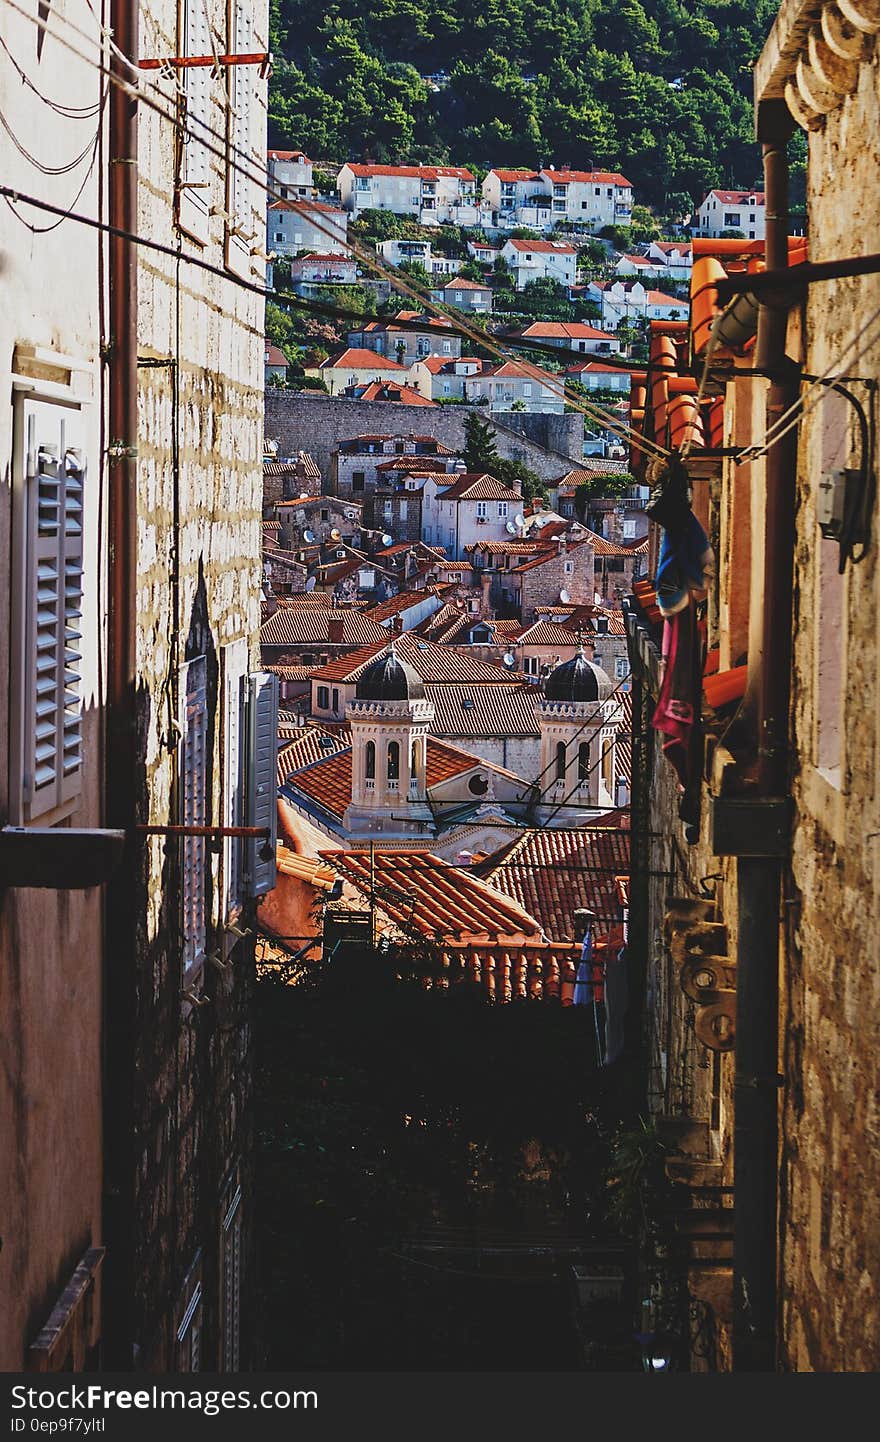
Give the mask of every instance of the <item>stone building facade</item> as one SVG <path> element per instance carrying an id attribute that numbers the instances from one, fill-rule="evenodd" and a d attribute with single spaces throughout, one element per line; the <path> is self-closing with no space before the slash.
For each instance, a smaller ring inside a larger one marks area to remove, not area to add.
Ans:
<path id="1" fill-rule="evenodd" d="M 255 756 L 266 774 L 275 685 L 257 670 L 261 561 L 263 314 L 261 274 L 253 246 L 264 212 L 266 83 L 257 66 L 235 66 L 215 79 L 202 67 L 182 72 L 191 132 L 182 145 L 178 110 L 141 104 L 125 158 L 111 173 L 131 177 L 138 245 L 112 246 L 73 218 L 23 244 L 20 223 L 5 209 L 0 229 L 4 273 L 13 286 L 0 328 L 10 386 L 0 442 L 6 476 L 0 536 L 19 582 L 0 603 L 0 674 L 10 695 L 23 697 L 0 741 L 0 818 L 24 827 L 16 853 L 1 864 L 0 974 L 14 1001 L 0 1101 L 4 1154 L 12 1158 L 0 1268 L 0 1363 L 10 1369 L 237 1370 L 249 1362 L 251 1215 L 249 991 L 253 966 L 252 917 L 257 890 L 273 869 L 254 844 L 171 833 L 167 828 L 242 825 L 256 796 Z M 50 26 L 35 70 L 33 27 L 17 19 L 5 28 L 10 49 L 38 89 L 22 88 L 4 57 L 0 63 L 10 125 L 33 136 L 39 156 L 68 153 L 72 120 L 55 120 L 42 95 L 96 108 L 99 150 L 76 208 L 107 223 L 112 149 L 126 128 L 110 100 L 116 131 L 100 108 L 102 76 L 73 60 Z M 268 42 L 266 7 L 155 0 L 141 53 L 204 55 L 218 36 L 223 53 L 264 53 Z M 64 695 L 28 691 L 35 656 L 64 637 Z M 114 35 L 136 54 L 136 5 L 112 4 L 108 16 Z M 115 531 L 123 495 L 133 507 L 130 560 Z M 138 297 L 130 333 L 115 300 L 133 275 Z M 116 431 L 118 394 L 131 381 L 130 430 Z M 70 14 L 101 43 L 90 5 L 75 3 Z M 131 645 L 119 633 L 120 597 L 131 597 Z M 40 193 L 37 176 L 8 170 L 25 193 Z M 105 290 L 108 252 L 116 289 Z"/>
<path id="2" fill-rule="evenodd" d="M 673 1239 L 679 1270 L 653 1256 L 653 1321 L 677 1336 L 677 1363 L 699 1370 L 875 1371 L 880 1360 L 880 1252 L 878 1246 L 877 1070 L 865 1022 L 878 1004 L 877 774 L 877 454 L 868 399 L 880 373 L 875 317 L 880 300 L 877 275 L 834 275 L 837 262 L 872 249 L 880 214 L 876 7 L 859 0 L 817 6 L 785 0 L 756 69 L 756 125 L 765 149 L 769 269 L 781 270 L 785 253 L 785 146 L 796 124 L 807 130 L 809 262 L 830 264 L 831 274 L 786 290 L 786 312 L 760 311 L 755 352 L 728 350 L 707 404 L 721 407 L 724 447 L 746 458 L 688 457 L 694 509 L 714 548 L 717 568 L 704 601 L 707 657 L 700 704 L 703 738 L 683 795 L 651 722 L 660 688 L 661 618 L 651 586 L 638 581 L 628 605 L 634 740 L 630 954 L 649 1041 L 646 1082 L 656 1133 L 679 1204 Z M 697 268 L 718 258 L 706 239 L 695 243 L 693 338 L 696 366 L 702 367 Z M 670 336 L 663 369 L 687 373 L 680 337 Z M 766 426 L 783 412 L 791 425 L 769 435 Z M 661 361 L 664 338 L 654 333 L 652 361 Z M 811 382 L 813 376 L 838 378 L 834 387 Z"/>

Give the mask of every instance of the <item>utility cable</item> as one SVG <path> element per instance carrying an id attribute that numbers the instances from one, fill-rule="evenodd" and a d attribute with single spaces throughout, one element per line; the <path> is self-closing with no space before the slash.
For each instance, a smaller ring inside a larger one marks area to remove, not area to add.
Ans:
<path id="1" fill-rule="evenodd" d="M 510 356 L 484 333 L 468 325 L 460 316 L 451 316 L 449 309 L 427 299 L 404 281 L 376 256 L 347 241 L 346 245 L 366 266 L 388 281 L 397 290 L 413 299 L 423 311 L 428 310 L 447 322 L 452 321 L 459 333 L 493 353 L 502 361 L 511 360 L 522 367 L 526 374 L 556 394 L 576 410 L 603 426 L 622 440 L 649 454 L 669 456 L 669 450 L 640 435 L 604 409 L 584 403 L 558 384 L 552 376 L 527 362 Z M 136 83 L 128 82 L 114 70 L 84 54 L 49 26 L 47 18 L 31 15 L 13 0 L 3 0 L 9 7 L 49 34 L 61 45 L 84 62 L 105 73 L 112 82 L 180 130 L 187 132 L 180 117 L 169 113 L 143 90 L 141 71 L 114 43 L 106 30 L 101 30 L 114 52 L 136 78 Z M 254 162 L 199 116 L 188 117 L 188 123 L 197 125 L 204 134 L 198 138 L 205 148 L 268 195 L 283 199 L 265 179 L 231 158 L 233 154 L 242 158 L 249 167 Z M 305 214 L 314 227 L 338 243 L 340 238 L 333 230 L 316 219 L 306 202 L 285 201 L 294 212 Z M 95 40 L 65 16 L 59 14 L 57 18 L 92 45 Z M 221 146 L 212 146 L 204 135 L 211 135 Z"/>
<path id="2" fill-rule="evenodd" d="M 877 337 L 867 338 L 868 332 L 872 330 L 880 318 L 879 307 L 864 324 L 823 374 L 811 383 L 807 390 L 784 412 L 767 432 L 763 444 L 744 449 L 735 459 L 737 465 L 760 459 L 780 440 L 805 418 L 825 397 L 836 382 L 848 378 L 837 373 L 843 364 L 851 364 L 860 358 Z M 849 354 L 856 347 L 853 356 Z"/>

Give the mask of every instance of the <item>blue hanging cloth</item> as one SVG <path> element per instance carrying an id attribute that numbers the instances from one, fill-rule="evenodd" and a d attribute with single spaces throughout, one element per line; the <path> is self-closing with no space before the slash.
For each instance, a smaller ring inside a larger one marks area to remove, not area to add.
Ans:
<path id="1" fill-rule="evenodd" d="M 577 969 L 572 1001 L 572 1005 L 588 1005 L 592 1002 L 593 994 L 591 971 L 592 947 L 592 934 L 589 930 L 584 937 L 582 945 L 581 956 Z"/>

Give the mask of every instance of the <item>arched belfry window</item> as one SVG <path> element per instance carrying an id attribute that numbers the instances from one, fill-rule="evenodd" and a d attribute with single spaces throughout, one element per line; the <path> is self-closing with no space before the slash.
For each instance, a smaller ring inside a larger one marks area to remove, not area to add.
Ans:
<path id="1" fill-rule="evenodd" d="M 566 744 L 561 741 L 557 743 L 556 752 L 556 778 L 564 781 L 566 773 Z"/>
<path id="2" fill-rule="evenodd" d="M 399 779 L 400 771 L 400 747 L 398 741 L 391 741 L 388 743 L 387 756 L 387 775 L 389 780 L 394 780 Z"/>
<path id="3" fill-rule="evenodd" d="M 373 741 L 366 742 L 365 761 L 365 774 L 367 779 L 374 779 L 376 774 L 376 747 Z"/>
<path id="4" fill-rule="evenodd" d="M 588 779 L 590 770 L 590 747 L 588 742 L 583 742 L 579 744 L 578 757 L 578 781 L 582 782 Z"/>

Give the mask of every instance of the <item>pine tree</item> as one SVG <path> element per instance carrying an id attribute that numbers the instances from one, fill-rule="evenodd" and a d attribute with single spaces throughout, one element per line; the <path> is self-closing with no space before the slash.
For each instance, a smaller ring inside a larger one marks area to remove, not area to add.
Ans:
<path id="1" fill-rule="evenodd" d="M 495 444 L 495 434 L 491 425 L 481 420 L 477 412 L 471 411 L 466 418 L 465 427 L 465 445 L 463 455 L 468 472 L 475 472 L 497 474 L 499 457 Z"/>

